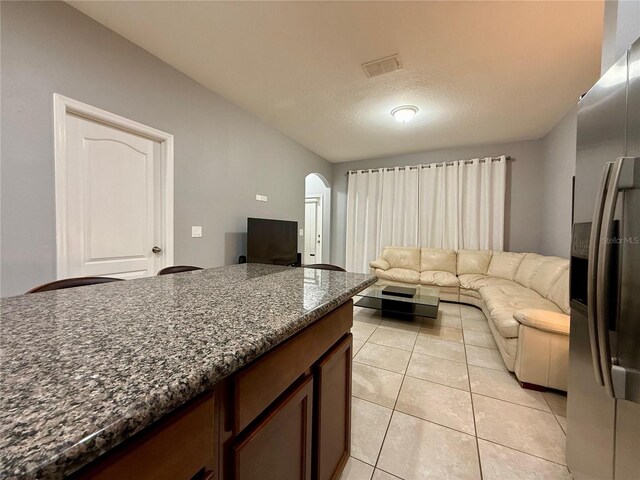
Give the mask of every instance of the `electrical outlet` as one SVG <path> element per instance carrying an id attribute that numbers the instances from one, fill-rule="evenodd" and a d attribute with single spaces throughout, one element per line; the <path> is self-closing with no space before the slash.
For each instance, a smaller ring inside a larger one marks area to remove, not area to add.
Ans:
<path id="1" fill-rule="evenodd" d="M 266 202 L 268 201 L 268 197 L 264 195 L 258 195 L 257 193 L 256 198 L 257 201 Z"/>
<path id="2" fill-rule="evenodd" d="M 203 226 L 192 226 L 192 238 L 199 238 L 203 236 L 202 227 Z"/>

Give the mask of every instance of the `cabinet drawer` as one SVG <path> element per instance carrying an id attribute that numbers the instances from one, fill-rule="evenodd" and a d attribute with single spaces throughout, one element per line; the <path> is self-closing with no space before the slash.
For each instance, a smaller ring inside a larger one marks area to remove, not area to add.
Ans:
<path id="1" fill-rule="evenodd" d="M 351 329 L 353 321 L 353 304 L 350 300 L 294 337 L 246 367 L 235 375 L 233 379 L 234 404 L 233 419 L 233 433 L 237 434 L 245 428 L 302 375 L 310 369 L 314 363 Z"/>
<path id="2" fill-rule="evenodd" d="M 302 383 L 283 399 L 260 421 L 251 428 L 233 448 L 234 468 L 233 479 L 238 480 L 262 480 L 266 479 L 299 480 L 311 480 L 312 467 L 313 377 L 309 376 Z"/>
<path id="3" fill-rule="evenodd" d="M 159 421 L 106 454 L 70 477 L 74 479 L 110 480 L 114 479 L 125 480 L 188 480 L 200 472 L 209 471 L 215 467 L 216 441 L 214 422 L 214 393 L 207 393 Z"/>

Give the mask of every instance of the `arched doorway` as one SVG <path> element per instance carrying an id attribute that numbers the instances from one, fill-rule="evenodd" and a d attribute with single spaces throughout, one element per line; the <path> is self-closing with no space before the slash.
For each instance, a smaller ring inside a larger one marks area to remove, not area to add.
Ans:
<path id="1" fill-rule="evenodd" d="M 303 264 L 325 263 L 329 262 L 330 248 L 329 240 L 330 220 L 330 186 L 328 181 L 321 175 L 317 173 L 311 173 L 305 177 L 305 210 Z"/>

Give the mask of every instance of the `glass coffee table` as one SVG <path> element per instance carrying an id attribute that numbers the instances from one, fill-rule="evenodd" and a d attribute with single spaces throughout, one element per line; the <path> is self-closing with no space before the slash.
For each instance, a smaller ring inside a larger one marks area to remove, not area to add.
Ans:
<path id="1" fill-rule="evenodd" d="M 356 295 L 359 299 L 353 304 L 356 306 L 381 310 L 384 315 L 385 313 L 405 316 L 419 316 L 433 318 L 437 318 L 439 303 L 439 292 L 438 288 L 426 287 L 416 287 L 416 294 L 412 297 L 406 297 L 384 294 L 382 292 L 386 285 L 374 285 Z"/>

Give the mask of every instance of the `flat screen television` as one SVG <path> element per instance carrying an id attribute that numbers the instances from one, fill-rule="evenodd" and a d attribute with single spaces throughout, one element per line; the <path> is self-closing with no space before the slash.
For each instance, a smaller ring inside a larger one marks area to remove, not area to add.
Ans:
<path id="1" fill-rule="evenodd" d="M 297 237 L 298 223 L 294 221 L 289 221 L 254 218 L 248 218 L 247 233 L 247 262 L 252 263 L 256 263 L 282 265 L 295 265 L 297 261 L 298 240 Z"/>

